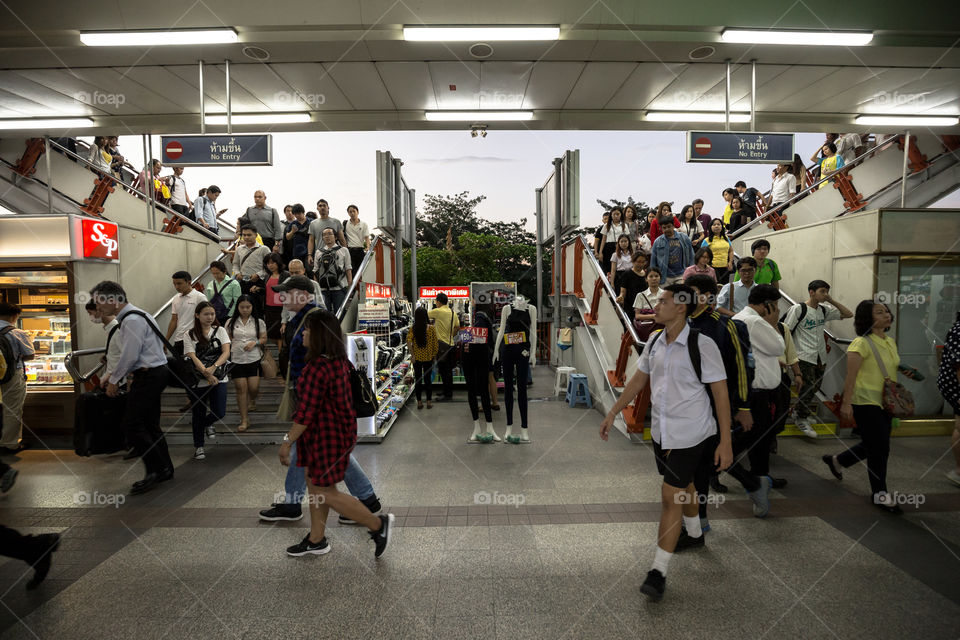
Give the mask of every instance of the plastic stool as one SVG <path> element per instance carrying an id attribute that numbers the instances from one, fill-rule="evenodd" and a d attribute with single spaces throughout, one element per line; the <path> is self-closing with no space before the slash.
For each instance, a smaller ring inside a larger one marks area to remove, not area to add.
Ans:
<path id="1" fill-rule="evenodd" d="M 568 366 L 559 366 L 556 371 L 556 378 L 554 396 L 555 397 L 563 391 L 568 388 L 570 375 L 576 373 L 576 368 Z"/>
<path id="2" fill-rule="evenodd" d="M 576 406 L 579 402 L 583 402 L 588 408 L 592 408 L 592 401 L 588 386 L 588 380 L 586 375 L 582 374 L 570 374 L 566 399 L 571 408 Z"/>

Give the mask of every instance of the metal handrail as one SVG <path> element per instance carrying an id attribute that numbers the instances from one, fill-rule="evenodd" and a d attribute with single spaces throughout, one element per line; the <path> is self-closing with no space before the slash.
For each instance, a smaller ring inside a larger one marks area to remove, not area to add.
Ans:
<path id="1" fill-rule="evenodd" d="M 821 185 L 832 180 L 835 175 L 842 172 L 847 172 L 854 167 L 860 165 L 869 156 L 898 141 L 900 136 L 895 136 L 867 151 L 853 160 L 847 165 L 825 177 L 821 176 L 820 179 L 789 199 L 770 209 L 760 216 L 728 235 L 727 239 L 731 241 L 743 235 L 774 213 L 783 210 L 796 201 L 816 189 Z"/>
<path id="2" fill-rule="evenodd" d="M 371 244 L 364 257 L 355 274 L 342 304 L 335 313 L 338 320 L 342 320 L 348 305 L 352 299 L 358 292 L 362 274 L 372 257 L 377 243 L 383 243 L 382 236 L 377 236 L 377 239 Z"/>
<path id="3" fill-rule="evenodd" d="M 633 322 L 629 319 L 619 303 L 616 302 L 617 295 L 613 290 L 612 285 L 603 271 L 593 252 L 588 249 L 589 245 L 589 238 L 585 235 L 573 237 L 573 240 L 568 241 L 565 245 L 574 244 L 578 238 L 584 243 L 584 251 L 587 255 L 588 260 L 595 266 L 597 273 L 602 274 L 600 278 L 605 288 L 613 301 L 617 314 L 629 335 L 635 346 L 640 347 L 644 346 L 645 342 L 640 339 L 633 325 Z M 560 258 L 558 255 L 556 264 L 561 265 Z M 555 311 L 559 314 L 560 310 Z"/>
<path id="4" fill-rule="evenodd" d="M 126 188 L 131 192 L 146 199 L 148 196 L 131 185 L 110 174 L 106 174 L 87 159 L 73 152 L 52 140 L 49 141 L 52 148 L 57 148 L 60 152 L 97 173 L 107 177 Z M 153 200 L 154 204 L 165 213 L 180 218 L 181 224 L 197 231 L 211 239 L 216 239 L 218 242 L 222 240 L 219 235 L 211 231 L 191 220 L 185 216 L 161 203 Z"/>
<path id="5" fill-rule="evenodd" d="M 81 384 L 86 382 L 107 365 L 105 362 L 99 362 L 95 368 L 90 370 L 87 374 L 81 374 L 75 363 L 75 359 L 87 355 L 92 355 L 100 353 L 105 353 L 106 349 L 104 346 L 99 348 L 95 348 L 72 351 L 64 356 L 64 363 L 65 367 L 75 382 Z"/>

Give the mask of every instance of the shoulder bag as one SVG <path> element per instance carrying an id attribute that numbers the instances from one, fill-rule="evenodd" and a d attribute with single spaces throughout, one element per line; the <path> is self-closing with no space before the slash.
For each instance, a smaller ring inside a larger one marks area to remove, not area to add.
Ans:
<path id="1" fill-rule="evenodd" d="M 376 414 L 378 407 L 377 399 L 369 380 L 366 376 L 360 373 L 352 363 L 348 363 L 353 402 L 357 418 L 365 418 L 374 416 Z"/>
<path id="2" fill-rule="evenodd" d="M 168 377 L 165 386 L 185 389 L 191 387 L 195 378 L 196 369 L 191 360 L 182 357 L 180 358 L 172 355 L 167 358 Z M 177 353 L 174 348 L 146 313 L 141 311 L 131 311 L 118 320 L 118 329 L 126 317 L 130 315 L 136 315 L 141 316 L 171 354 Z"/>
<path id="3" fill-rule="evenodd" d="M 884 410 L 899 418 L 913 416 L 915 409 L 914 395 L 901 384 L 890 378 L 874 342 L 868 336 L 864 336 L 870 345 L 877 363 L 884 378 L 881 403 Z"/>

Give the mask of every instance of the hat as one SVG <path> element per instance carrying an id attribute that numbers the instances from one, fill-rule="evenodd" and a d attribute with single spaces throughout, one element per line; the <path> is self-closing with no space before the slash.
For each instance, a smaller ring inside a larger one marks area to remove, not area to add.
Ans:
<path id="1" fill-rule="evenodd" d="M 307 277 L 302 275 L 295 275 L 288 278 L 282 283 L 271 287 L 275 292 L 283 292 L 293 290 L 301 290 L 313 294 L 315 291 L 313 283 L 314 282 Z"/>

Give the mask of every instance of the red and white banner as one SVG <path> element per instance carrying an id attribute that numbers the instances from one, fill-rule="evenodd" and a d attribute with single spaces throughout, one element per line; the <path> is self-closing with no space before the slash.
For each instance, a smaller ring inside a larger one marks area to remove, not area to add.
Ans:
<path id="1" fill-rule="evenodd" d="M 468 286 L 423 286 L 419 288 L 419 298 L 424 299 L 434 299 L 439 293 L 445 293 L 448 299 L 469 299 L 470 293 Z"/>
<path id="2" fill-rule="evenodd" d="M 392 286 L 390 285 L 374 283 L 366 283 L 365 295 L 366 299 L 388 299 L 392 298 Z"/>

